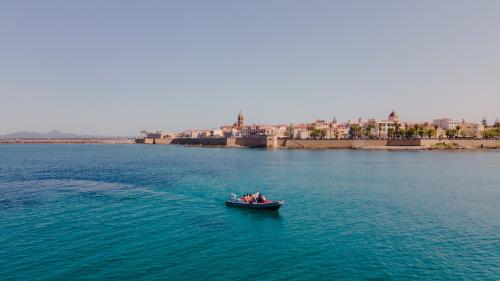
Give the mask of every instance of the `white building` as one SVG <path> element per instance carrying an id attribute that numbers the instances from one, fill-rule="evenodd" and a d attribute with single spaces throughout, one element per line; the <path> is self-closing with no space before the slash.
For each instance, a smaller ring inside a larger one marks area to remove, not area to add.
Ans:
<path id="1" fill-rule="evenodd" d="M 310 133 L 307 124 L 299 124 L 297 125 L 293 125 L 291 131 L 291 137 L 294 139 L 307 139 L 310 137 Z"/>
<path id="2" fill-rule="evenodd" d="M 393 110 L 389 115 L 387 120 L 368 119 L 368 122 L 364 123 L 363 126 L 365 128 L 369 127 L 370 128 L 369 135 L 373 137 L 382 138 L 387 138 L 389 134 L 389 130 L 391 129 L 395 131 L 396 129 L 397 124 L 398 124 L 402 125 L 399 123 L 399 115 Z"/>
<path id="3" fill-rule="evenodd" d="M 224 135 L 224 134 L 223 130 L 219 129 L 212 129 L 214 130 L 210 130 L 210 137 L 223 137 Z"/>
<path id="4" fill-rule="evenodd" d="M 242 132 L 243 130 L 243 137 L 251 138 L 264 137 L 269 135 L 273 135 L 275 133 L 275 129 L 273 126 L 263 125 L 250 125 L 248 126 L 244 126 Z"/>
<path id="5" fill-rule="evenodd" d="M 434 119 L 433 121 L 433 125 L 435 125 L 445 130 L 454 129 L 459 125 L 460 125 L 460 121 L 456 120 L 452 120 L 451 118 L 442 118 L 440 119 Z"/>
<path id="6" fill-rule="evenodd" d="M 287 133 L 289 129 L 289 126 L 287 125 L 275 125 L 274 128 L 274 135 L 279 138 L 287 137 Z"/>

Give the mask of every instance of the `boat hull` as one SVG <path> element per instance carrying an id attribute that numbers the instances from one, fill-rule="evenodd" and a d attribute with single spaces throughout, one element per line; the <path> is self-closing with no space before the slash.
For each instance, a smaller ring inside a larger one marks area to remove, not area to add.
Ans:
<path id="1" fill-rule="evenodd" d="M 279 209 L 282 205 L 282 202 L 278 201 L 273 201 L 269 203 L 256 203 L 254 204 L 244 203 L 238 200 L 227 200 L 226 203 L 227 206 L 239 207 L 244 208 L 260 210 L 270 210 L 275 211 Z"/>

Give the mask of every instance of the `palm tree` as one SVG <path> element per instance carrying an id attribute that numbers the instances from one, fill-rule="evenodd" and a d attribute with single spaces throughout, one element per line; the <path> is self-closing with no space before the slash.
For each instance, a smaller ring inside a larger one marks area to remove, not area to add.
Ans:
<path id="1" fill-rule="evenodd" d="M 456 127 L 456 136 L 459 136 L 461 128 L 460 124 L 459 126 L 458 124 Z"/>
<path id="2" fill-rule="evenodd" d="M 406 131 L 406 135 L 405 133 L 406 138 L 410 139 L 415 137 L 416 134 L 416 130 L 413 126 L 412 128 L 408 128 Z"/>
<path id="3" fill-rule="evenodd" d="M 325 138 L 323 137 L 325 137 L 327 133 L 325 129 L 321 129 L 320 132 L 320 138 L 323 139 Z"/>
<path id="4" fill-rule="evenodd" d="M 395 130 L 395 134 L 398 138 L 400 135 L 400 126 L 401 126 L 398 122 L 394 122 Z"/>
<path id="5" fill-rule="evenodd" d="M 358 124 L 352 124 L 350 127 L 349 133 L 351 138 L 358 138 L 360 137 L 362 133 L 362 129 L 360 125 Z"/>
<path id="6" fill-rule="evenodd" d="M 395 130 L 394 128 L 388 128 L 387 133 L 389 138 L 394 138 Z"/>
<path id="7" fill-rule="evenodd" d="M 484 127 L 487 127 L 487 120 L 484 116 L 481 122 Z"/>
<path id="8" fill-rule="evenodd" d="M 402 128 L 400 128 L 397 132 L 397 137 L 400 138 L 404 138 L 404 137 L 406 134 L 406 129 Z"/>
<path id="9" fill-rule="evenodd" d="M 447 129 L 445 133 L 448 138 L 452 138 L 456 136 L 454 135 L 457 135 L 457 130 L 455 129 Z"/>
<path id="10" fill-rule="evenodd" d="M 431 128 L 430 128 L 426 130 L 425 133 L 430 140 L 431 136 L 436 134 L 435 129 Z"/>

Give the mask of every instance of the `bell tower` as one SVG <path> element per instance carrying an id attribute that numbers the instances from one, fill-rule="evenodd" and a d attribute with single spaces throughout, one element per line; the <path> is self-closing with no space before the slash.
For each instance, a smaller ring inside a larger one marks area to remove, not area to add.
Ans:
<path id="1" fill-rule="evenodd" d="M 241 110 L 240 110 L 239 114 L 238 114 L 236 126 L 239 130 L 240 129 L 244 126 L 244 117 Z"/>

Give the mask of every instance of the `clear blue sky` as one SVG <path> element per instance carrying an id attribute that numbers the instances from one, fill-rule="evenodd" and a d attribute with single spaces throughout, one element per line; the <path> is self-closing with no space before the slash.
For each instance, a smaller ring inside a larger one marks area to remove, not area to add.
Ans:
<path id="1" fill-rule="evenodd" d="M 417 121 L 446 116 L 478 122 L 484 115 L 490 122 L 500 116 L 500 1 L 395 1 L 125 1 L 0 1 L 0 134 L 21 130 L 46 131 L 53 129 L 78 133 L 134 135 L 142 129 L 180 130 L 187 128 L 211 128 L 232 123 L 241 108 L 248 123 L 296 123 L 320 118 L 330 119 L 335 115 L 341 120 L 374 117 L 384 119 L 394 107 L 404 120 Z"/>

